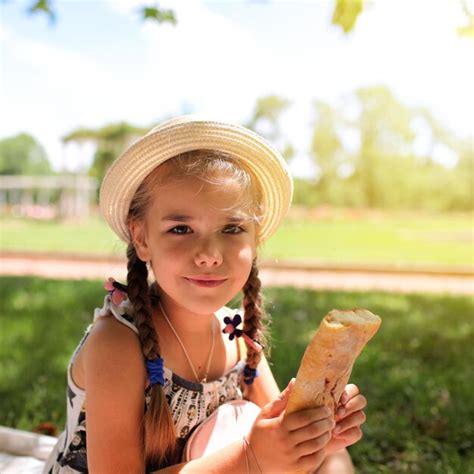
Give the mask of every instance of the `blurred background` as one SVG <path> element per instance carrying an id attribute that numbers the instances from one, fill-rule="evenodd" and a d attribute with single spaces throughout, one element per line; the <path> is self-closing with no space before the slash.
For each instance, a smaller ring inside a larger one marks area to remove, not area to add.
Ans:
<path id="1" fill-rule="evenodd" d="M 349 449 L 359 472 L 473 472 L 473 351 L 474 286 L 473 282 L 474 96 L 474 2 L 467 0 L 418 0 L 224 1 L 72 0 L 0 1 L 0 107 L 1 322 L 0 425 L 59 435 L 65 420 L 65 371 L 69 358 L 103 296 L 102 281 L 109 277 L 124 278 L 124 244 L 107 228 L 98 211 L 98 190 L 106 169 L 127 144 L 165 119 L 185 113 L 207 114 L 247 126 L 262 134 L 282 152 L 296 181 L 293 208 L 281 227 L 261 250 L 261 267 L 268 312 L 272 320 L 272 365 L 282 389 L 297 370 L 304 349 L 323 315 L 332 308 L 365 307 L 383 317 L 383 327 L 358 360 L 352 377 L 369 399 L 364 440 Z"/>

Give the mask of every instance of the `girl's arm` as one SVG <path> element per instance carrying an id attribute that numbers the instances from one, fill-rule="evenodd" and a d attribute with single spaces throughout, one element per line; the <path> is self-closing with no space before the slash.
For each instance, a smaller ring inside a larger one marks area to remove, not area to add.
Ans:
<path id="1" fill-rule="evenodd" d="M 244 398 L 254 403 L 262 408 L 269 402 L 277 398 L 280 394 L 280 390 L 275 380 L 268 362 L 263 354 L 262 355 L 258 368 L 259 376 L 255 378 L 253 384 L 245 386 Z"/>
<path id="2" fill-rule="evenodd" d="M 141 427 L 144 403 L 144 390 L 146 375 L 139 339 L 131 330 L 111 317 L 105 317 L 96 321 L 84 346 L 84 364 L 86 391 L 87 433 L 87 456 L 89 472 L 93 474 L 119 474 L 144 472 L 142 457 L 142 434 Z"/>

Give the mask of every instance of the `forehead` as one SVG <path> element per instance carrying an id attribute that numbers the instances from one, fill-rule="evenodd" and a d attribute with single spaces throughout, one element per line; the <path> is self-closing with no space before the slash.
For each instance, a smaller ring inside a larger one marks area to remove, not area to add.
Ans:
<path id="1" fill-rule="evenodd" d="M 226 180 L 224 184 L 216 185 L 207 183 L 196 177 L 186 177 L 182 178 L 170 180 L 163 184 L 154 192 L 153 207 L 153 212 L 163 217 L 173 215 L 187 215 L 191 216 L 205 214 L 223 215 L 227 217 L 233 217 L 248 218 L 250 215 L 247 202 L 248 198 L 246 191 L 241 188 L 238 183 L 230 179 Z"/>

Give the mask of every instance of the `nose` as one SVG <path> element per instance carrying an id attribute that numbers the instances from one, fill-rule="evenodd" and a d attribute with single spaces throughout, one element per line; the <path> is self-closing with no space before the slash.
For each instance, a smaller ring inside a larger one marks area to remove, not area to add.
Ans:
<path id="1" fill-rule="evenodd" d="M 222 262 L 223 258 L 221 249 L 217 242 L 211 238 L 206 239 L 201 239 L 201 240 L 196 250 L 194 259 L 197 266 L 219 266 Z"/>

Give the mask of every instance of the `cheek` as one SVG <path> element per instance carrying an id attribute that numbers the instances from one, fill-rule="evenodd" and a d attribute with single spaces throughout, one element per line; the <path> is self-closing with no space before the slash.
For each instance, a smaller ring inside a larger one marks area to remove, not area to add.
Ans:
<path id="1" fill-rule="evenodd" d="M 243 248 L 241 246 L 235 253 L 235 257 L 243 262 L 250 262 L 253 260 L 255 252 L 251 245 L 249 245 Z"/>
<path id="2" fill-rule="evenodd" d="M 154 257 L 157 261 L 162 260 L 170 260 L 174 261 L 178 257 L 183 256 L 186 252 L 186 246 L 182 244 L 184 242 L 174 241 L 170 239 L 157 239 L 152 242 L 152 252 Z"/>

